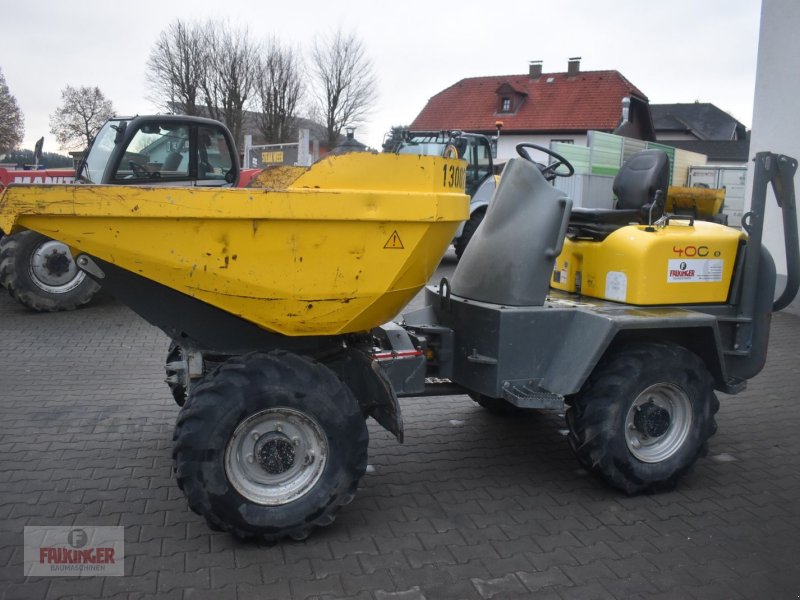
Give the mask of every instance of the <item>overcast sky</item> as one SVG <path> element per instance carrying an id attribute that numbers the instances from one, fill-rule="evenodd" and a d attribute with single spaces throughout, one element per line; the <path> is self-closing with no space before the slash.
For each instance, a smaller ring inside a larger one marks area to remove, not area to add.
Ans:
<path id="1" fill-rule="evenodd" d="M 747 125 L 751 125 L 760 9 L 760 0 L 534 0 L 495 2 L 464 0 L 457 2 L 405 0 L 401 2 L 308 0 L 297 2 L 226 0 L 186 0 L 118 2 L 106 0 L 82 0 L 75 2 L 0 0 L 3 30 L 0 36 L 0 68 L 25 117 L 25 148 L 44 134 L 46 151 L 58 150 L 49 129 L 49 116 L 60 103 L 60 90 L 66 86 L 98 86 L 114 105 L 117 114 L 143 114 L 156 111 L 148 98 L 144 65 L 157 36 L 174 19 L 228 18 L 232 25 L 246 26 L 256 40 L 272 35 L 307 49 L 316 35 L 327 33 L 339 26 L 360 36 L 375 67 L 379 82 L 379 98 L 368 124 L 356 131 L 356 138 L 376 148 L 391 126 L 409 124 L 431 96 L 465 77 L 527 73 L 529 60 L 544 60 L 543 72 L 566 71 L 567 57 L 582 56 L 581 70 L 618 70 L 649 97 L 651 103 L 710 101 Z"/>

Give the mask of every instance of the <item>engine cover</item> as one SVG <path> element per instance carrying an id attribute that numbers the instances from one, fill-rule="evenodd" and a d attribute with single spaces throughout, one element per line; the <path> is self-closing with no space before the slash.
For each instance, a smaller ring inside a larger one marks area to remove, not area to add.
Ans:
<path id="1" fill-rule="evenodd" d="M 551 282 L 552 288 L 602 299 L 637 305 L 662 305 L 704 303 L 721 303 L 727 301 L 739 248 L 746 243 L 747 236 L 738 230 L 711 222 L 674 220 L 662 228 L 637 225 L 624 226 L 610 234 L 602 241 L 568 238 L 555 264 Z"/>

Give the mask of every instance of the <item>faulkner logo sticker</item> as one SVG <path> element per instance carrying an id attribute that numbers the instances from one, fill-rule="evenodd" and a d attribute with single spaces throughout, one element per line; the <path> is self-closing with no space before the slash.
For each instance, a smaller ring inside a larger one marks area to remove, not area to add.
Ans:
<path id="1" fill-rule="evenodd" d="M 404 249 L 404 246 L 396 229 L 389 238 L 384 246 L 384 249 Z"/>
<path id="2" fill-rule="evenodd" d="M 79 526 L 75 527 L 59 526 L 25 526 L 24 531 L 24 576 L 124 576 L 124 526 L 103 526 L 99 527 Z"/>
<path id="3" fill-rule="evenodd" d="M 722 281 L 724 262 L 722 259 L 672 259 L 668 261 L 667 280 L 668 283 L 701 282 L 718 282 Z"/>

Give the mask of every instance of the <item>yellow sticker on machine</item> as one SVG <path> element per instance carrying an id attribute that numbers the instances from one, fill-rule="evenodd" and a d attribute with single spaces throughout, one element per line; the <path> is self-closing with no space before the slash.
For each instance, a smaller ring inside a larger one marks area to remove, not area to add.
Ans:
<path id="1" fill-rule="evenodd" d="M 667 282 L 672 283 L 701 282 L 718 282 L 722 281 L 724 268 L 724 260 L 720 259 L 672 259 L 668 261 Z"/>

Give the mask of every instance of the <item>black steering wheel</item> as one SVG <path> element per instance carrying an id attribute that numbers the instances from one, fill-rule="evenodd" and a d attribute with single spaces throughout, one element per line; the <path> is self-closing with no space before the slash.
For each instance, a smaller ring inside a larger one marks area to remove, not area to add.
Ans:
<path id="1" fill-rule="evenodd" d="M 538 167 L 547 181 L 551 181 L 558 177 L 569 177 L 573 175 L 575 171 L 571 163 L 564 157 L 550 149 L 531 143 L 521 143 L 516 145 L 516 149 L 519 156 L 531 162 Z M 533 160 L 526 148 L 538 150 L 554 158 L 556 162 L 546 166 Z M 557 171 L 560 166 L 566 167 L 567 171 Z"/>

